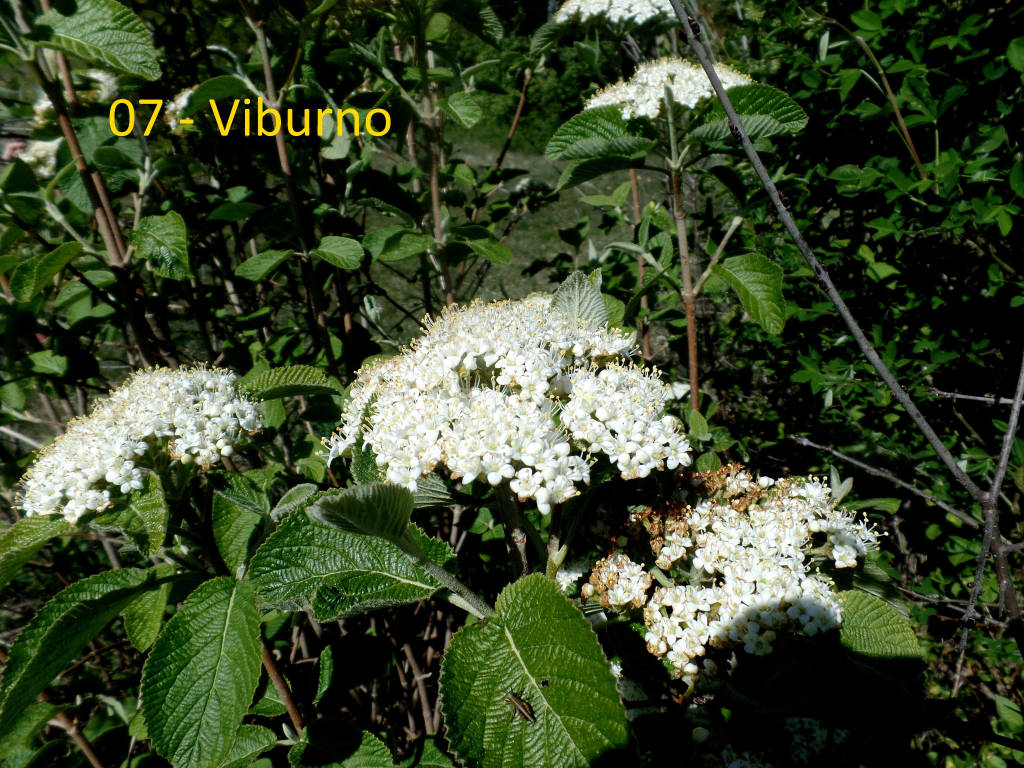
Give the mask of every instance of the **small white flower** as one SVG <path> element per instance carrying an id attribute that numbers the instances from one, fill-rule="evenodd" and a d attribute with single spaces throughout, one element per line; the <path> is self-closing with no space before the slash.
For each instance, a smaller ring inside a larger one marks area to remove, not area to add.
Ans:
<path id="1" fill-rule="evenodd" d="M 574 20 L 584 21 L 598 17 L 602 17 L 613 23 L 628 22 L 639 24 L 654 18 L 673 15 L 672 5 L 666 0 L 567 0 L 554 15 L 554 20 L 560 24 Z"/>

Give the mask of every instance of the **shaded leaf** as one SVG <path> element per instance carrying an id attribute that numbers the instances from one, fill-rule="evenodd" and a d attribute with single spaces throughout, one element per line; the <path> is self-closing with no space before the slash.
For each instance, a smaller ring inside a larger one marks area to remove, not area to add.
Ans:
<path id="1" fill-rule="evenodd" d="M 150 262 L 155 273 L 162 277 L 178 280 L 182 280 L 194 277 L 190 268 L 187 246 L 187 231 L 183 218 L 177 213 L 172 211 L 164 215 L 143 217 L 133 239 L 139 254 Z"/>
<path id="2" fill-rule="evenodd" d="M 323 259 L 333 265 L 346 270 L 355 270 L 360 267 L 363 257 L 363 246 L 357 241 L 348 237 L 328 236 L 323 238 L 314 252 Z"/>
<path id="3" fill-rule="evenodd" d="M 326 394 L 341 394 L 341 389 L 319 369 L 304 365 L 292 365 L 262 371 L 239 381 L 239 387 L 258 399 L 269 400 L 288 396 Z"/>
<path id="4" fill-rule="evenodd" d="M 866 656 L 885 658 L 920 658 L 922 653 L 913 629 L 908 620 L 885 601 L 873 595 L 857 590 L 839 592 L 838 597 L 842 606 L 842 623 L 840 634 L 842 644 L 856 653 Z"/>
<path id="5" fill-rule="evenodd" d="M 10 292 L 18 302 L 28 302 L 42 291 L 53 278 L 69 263 L 80 254 L 82 247 L 78 242 L 68 242 L 59 246 L 50 253 L 34 255 L 19 264 L 12 274 L 10 282 Z"/>
<path id="6" fill-rule="evenodd" d="M 122 609 L 142 589 L 150 577 L 147 572 L 135 569 L 122 569 L 101 573 L 74 583 L 60 592 L 42 608 L 23 630 L 10 650 L 0 686 L 0 733 L 5 733 L 51 681 Z"/>
<path id="7" fill-rule="evenodd" d="M 583 272 L 577 271 L 570 274 L 554 293 L 551 303 L 551 311 L 566 315 L 571 322 L 591 327 L 603 326 L 608 320 L 608 313 L 601 293 Z"/>
<path id="8" fill-rule="evenodd" d="M 52 515 L 41 515 L 23 518 L 7 529 L 0 536 L 0 589 L 7 585 L 24 564 L 30 560 L 50 539 L 74 528 L 61 517 Z"/>
<path id="9" fill-rule="evenodd" d="M 721 263 L 712 267 L 712 274 L 719 277 L 729 284 L 737 294 L 746 310 L 754 320 L 770 333 L 780 334 L 785 324 L 785 303 L 782 293 L 783 270 L 772 261 L 758 254 L 752 253 L 728 258 Z"/>

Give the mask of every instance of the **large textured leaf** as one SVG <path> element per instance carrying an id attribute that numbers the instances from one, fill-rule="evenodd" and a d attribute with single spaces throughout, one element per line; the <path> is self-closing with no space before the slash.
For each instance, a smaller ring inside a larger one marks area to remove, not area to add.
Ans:
<path id="1" fill-rule="evenodd" d="M 754 84 L 738 86 L 728 89 L 727 94 L 740 116 L 744 129 L 752 139 L 765 138 L 782 134 L 794 134 L 805 128 L 809 117 L 798 104 L 782 91 L 768 85 Z M 720 102 L 717 98 L 705 117 L 704 122 L 690 133 L 692 137 L 715 141 L 724 141 L 730 138 L 729 121 Z"/>
<path id="2" fill-rule="evenodd" d="M 11 277 L 10 286 L 11 293 L 18 302 L 27 302 L 39 294 L 56 275 L 81 252 L 82 246 L 76 242 L 68 242 L 59 246 L 52 252 L 33 256 L 18 265 Z"/>
<path id="3" fill-rule="evenodd" d="M 260 663 L 259 623 L 251 584 L 219 576 L 204 583 L 193 592 L 158 637 L 143 670 L 141 690 L 142 707 L 149 737 L 155 750 L 179 768 L 216 768 L 229 756 L 243 717 L 252 701 L 259 675 Z"/>
<path id="4" fill-rule="evenodd" d="M 131 599 L 137 595 L 150 577 L 147 572 L 135 569 L 123 569 L 116 571 L 104 572 L 72 584 L 59 593 L 41 609 L 21 633 L 10 651 L 0 686 L 0 733 L 4 733 L 21 715 L 23 711 L 51 681 L 107 623 L 111 621 Z"/>
<path id="5" fill-rule="evenodd" d="M 270 515 L 270 505 L 265 493 L 258 488 L 254 482 L 238 474 L 225 474 L 225 486 L 215 491 L 212 504 L 211 522 L 214 537 L 219 551 L 229 569 L 234 572 L 244 567 L 249 558 L 249 549 L 263 522 Z"/>
<path id="6" fill-rule="evenodd" d="M 921 650 L 913 629 L 908 620 L 885 601 L 873 595 L 857 590 L 851 590 L 838 593 L 842 609 L 841 642 L 849 649 L 863 656 L 887 658 L 921 658 Z"/>
<path id="7" fill-rule="evenodd" d="M 501 593 L 496 604 L 497 615 L 459 630 L 443 660 L 440 684 L 447 738 L 456 757 L 467 766 L 529 766 L 533 768 L 586 767 L 604 753 L 625 746 L 628 736 L 625 714 L 608 663 L 589 624 L 552 581 L 537 573 L 514 582 Z M 535 723 L 517 714 L 507 697 L 511 691 L 531 708 Z"/>
<path id="8" fill-rule="evenodd" d="M 4 531 L 0 539 L 0 589 L 7 585 L 21 567 L 33 557 L 51 538 L 71 530 L 73 526 L 60 517 L 51 515 L 25 517 Z"/>
<path id="9" fill-rule="evenodd" d="M 583 272 L 577 271 L 570 274 L 554 293 L 551 304 L 552 311 L 567 315 L 571 321 L 590 326 L 603 326 L 608 320 L 607 309 L 601 293 Z"/>
<path id="10" fill-rule="evenodd" d="M 325 619 L 355 614 L 375 608 L 418 601 L 432 595 L 441 585 L 412 562 L 398 547 L 384 539 L 336 529 L 309 518 L 303 509 L 295 509 L 253 556 L 249 572 L 262 600 L 272 605 L 288 608 L 307 607 L 312 598 L 318 617 Z M 446 544 L 426 536 L 413 526 L 413 536 L 431 560 L 442 566 L 455 555 Z"/>
<path id="11" fill-rule="evenodd" d="M 269 400 L 288 396 L 325 394 L 340 394 L 342 390 L 319 369 L 304 365 L 293 365 L 273 369 L 259 373 L 251 378 L 247 377 L 238 383 L 256 399 Z"/>
<path id="12" fill-rule="evenodd" d="M 140 651 L 145 651 L 152 645 L 161 628 L 172 581 L 168 580 L 157 588 L 146 591 L 136 597 L 125 606 L 123 613 L 126 631 L 134 647 Z M 158 580 L 173 576 L 176 567 L 169 563 L 159 563 L 151 569 Z"/>
<path id="13" fill-rule="evenodd" d="M 621 109 L 615 106 L 606 106 L 595 109 L 586 110 L 576 115 L 558 128 L 547 144 L 545 154 L 552 159 L 571 159 L 575 147 L 583 142 L 589 142 L 583 146 L 596 147 L 595 141 L 609 141 L 626 137 L 637 138 L 630 133 L 628 125 L 621 115 Z M 597 156 L 592 154 L 577 154 L 576 157 L 583 158 Z M 582 148 L 574 151 L 581 152 Z"/>
<path id="14" fill-rule="evenodd" d="M 772 261 L 761 255 L 752 253 L 728 258 L 718 265 L 713 266 L 712 272 L 730 285 L 739 297 L 745 309 L 755 321 L 771 334 L 780 334 L 785 324 L 785 304 L 782 294 L 782 269 Z"/>
<path id="15" fill-rule="evenodd" d="M 323 493 L 306 509 L 310 517 L 342 530 L 376 536 L 399 542 L 406 538 L 411 514 L 414 507 L 414 497 L 406 487 L 390 483 L 374 483 L 341 490 L 334 490 Z"/>
<path id="16" fill-rule="evenodd" d="M 138 16 L 115 0 L 76 0 L 71 15 L 65 15 L 55 8 L 43 14 L 36 20 L 35 39 L 43 46 L 53 48 L 106 68 L 152 80 L 161 77 L 158 56 L 148 31 Z"/>
<path id="17" fill-rule="evenodd" d="M 273 731 L 263 726 L 255 725 L 243 725 L 239 728 L 236 740 L 223 764 L 219 768 L 246 768 L 261 754 L 268 751 L 277 745 L 277 739 Z"/>
<path id="18" fill-rule="evenodd" d="M 155 273 L 162 277 L 178 280 L 182 280 L 194 277 L 190 269 L 187 245 L 187 232 L 184 220 L 178 213 L 172 211 L 167 214 L 142 218 L 134 238 L 136 247 L 140 255 L 149 261 Z"/>

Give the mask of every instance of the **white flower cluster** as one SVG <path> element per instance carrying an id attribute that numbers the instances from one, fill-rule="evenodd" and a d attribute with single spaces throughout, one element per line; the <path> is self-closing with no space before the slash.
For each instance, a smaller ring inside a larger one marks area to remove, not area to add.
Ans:
<path id="1" fill-rule="evenodd" d="M 665 0 L 567 0 L 554 15 L 554 22 L 563 23 L 574 20 L 584 21 L 598 17 L 602 17 L 613 23 L 623 22 L 641 24 L 651 19 L 674 14 L 671 5 Z"/>
<path id="2" fill-rule="evenodd" d="M 407 351 L 362 370 L 353 386 L 338 432 L 324 442 L 329 448 L 328 462 L 369 445 L 389 480 L 415 490 L 419 478 L 442 465 L 465 483 L 481 477 L 494 487 L 506 481 L 522 502 L 532 498 L 543 513 L 579 493 L 576 483 L 589 483 L 592 453 L 605 453 L 627 479 L 644 476 L 654 468 L 687 466 L 690 462 L 689 446 L 673 417 L 662 416 L 669 394 L 655 374 L 618 363 L 631 349 L 631 339 L 615 330 L 578 323 L 551 309 L 551 295 L 536 295 L 520 300 L 448 308 Z"/>
<path id="3" fill-rule="evenodd" d="M 669 661 L 678 676 L 692 680 L 702 671 L 714 675 L 718 665 L 706 657 L 700 668 L 697 663 L 709 650 L 741 647 L 751 655 L 767 655 L 778 632 L 797 629 L 810 636 L 840 626 L 840 606 L 826 577 L 811 570 L 811 556 L 833 558 L 837 567 L 855 567 L 858 558 L 877 546 L 877 533 L 849 512 L 835 508 L 828 485 L 817 479 L 775 481 L 766 477 L 755 478 L 732 464 L 708 479 L 708 496 L 692 507 L 677 507 L 640 516 L 651 535 L 657 566 L 667 574 L 685 577 L 689 583 L 657 587 L 648 601 L 645 587 L 636 577 L 644 570 L 620 552 L 600 562 L 591 577 L 590 594 L 605 592 L 601 604 L 615 608 L 643 605 L 648 651 Z"/>
<path id="4" fill-rule="evenodd" d="M 61 513 L 72 524 L 87 512 L 100 511 L 112 505 L 114 493 L 124 494 L 143 487 L 143 469 L 139 462 L 161 440 L 167 437 L 166 451 L 169 457 L 206 468 L 231 453 L 241 434 L 254 432 L 261 426 L 256 404 L 236 394 L 234 383 L 237 377 L 232 372 L 220 369 L 193 368 L 176 370 L 160 369 L 139 372 L 95 406 L 88 416 L 70 422 L 65 433 L 44 449 L 23 479 L 20 503 L 26 515 Z"/>
<path id="5" fill-rule="evenodd" d="M 592 96 L 585 105 L 585 110 L 610 105 L 621 106 L 623 118 L 641 117 L 656 118 L 661 112 L 667 83 L 671 88 L 673 97 L 679 104 L 692 108 L 701 100 L 715 95 L 707 76 L 699 65 L 679 58 L 667 57 L 641 63 L 628 81 L 610 85 Z M 752 79 L 724 64 L 716 64 L 716 71 L 726 89 L 736 86 L 753 84 Z"/>
<path id="6" fill-rule="evenodd" d="M 63 139 L 59 137 L 51 140 L 31 140 L 27 142 L 23 150 L 19 153 L 18 157 L 35 169 L 40 178 L 50 178 L 55 174 L 56 170 L 57 153 Z"/>
<path id="7" fill-rule="evenodd" d="M 581 590 L 582 597 L 588 601 L 595 598 L 605 607 L 623 610 L 629 608 L 640 608 L 647 601 L 647 592 L 652 582 L 652 576 L 640 565 L 634 562 L 625 554 L 617 552 L 599 561 L 595 566 L 588 582 Z"/>
<path id="8" fill-rule="evenodd" d="M 179 92 L 172 101 L 168 102 L 164 114 L 164 119 L 172 131 L 178 133 L 181 126 L 181 117 L 183 112 L 188 105 L 192 95 L 195 90 L 194 86 Z"/>

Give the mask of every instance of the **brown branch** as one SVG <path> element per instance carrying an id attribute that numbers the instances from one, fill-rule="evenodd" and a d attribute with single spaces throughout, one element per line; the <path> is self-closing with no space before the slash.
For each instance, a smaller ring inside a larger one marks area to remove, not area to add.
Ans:
<path id="1" fill-rule="evenodd" d="M 420 702 L 424 727 L 427 735 L 433 735 L 436 731 L 433 725 L 433 712 L 428 699 L 424 679 L 430 675 L 422 673 L 409 644 L 405 643 L 401 646 L 412 672 L 417 694 Z"/>
<path id="2" fill-rule="evenodd" d="M 261 638 L 262 663 L 277 692 L 285 706 L 293 727 L 297 734 L 301 734 L 304 727 L 304 723 L 293 698 L 288 684 L 279 670 L 272 654 L 265 639 Z"/>
<path id="3" fill-rule="evenodd" d="M 1024 397 L 1024 356 L 1023 354 L 1013 403 L 992 483 L 983 503 L 984 529 L 982 544 L 967 606 L 962 621 L 957 667 L 953 690 L 954 697 L 961 683 L 962 663 L 966 649 L 968 634 L 977 617 L 975 606 L 981 591 L 986 562 L 990 555 L 995 555 L 1000 594 L 1005 598 L 1010 632 L 1020 648 L 1024 651 L 1024 633 L 1022 629 L 1021 612 L 999 533 L 997 504 L 1002 483 L 1006 472 Z"/>
<path id="4" fill-rule="evenodd" d="M 492 171 L 498 171 L 501 167 L 505 158 L 517 129 L 526 102 L 527 90 L 532 80 L 533 74 L 533 69 L 528 67 L 524 69 L 524 80 L 521 89 L 520 96 L 515 114 L 501 151 L 492 167 Z"/>

